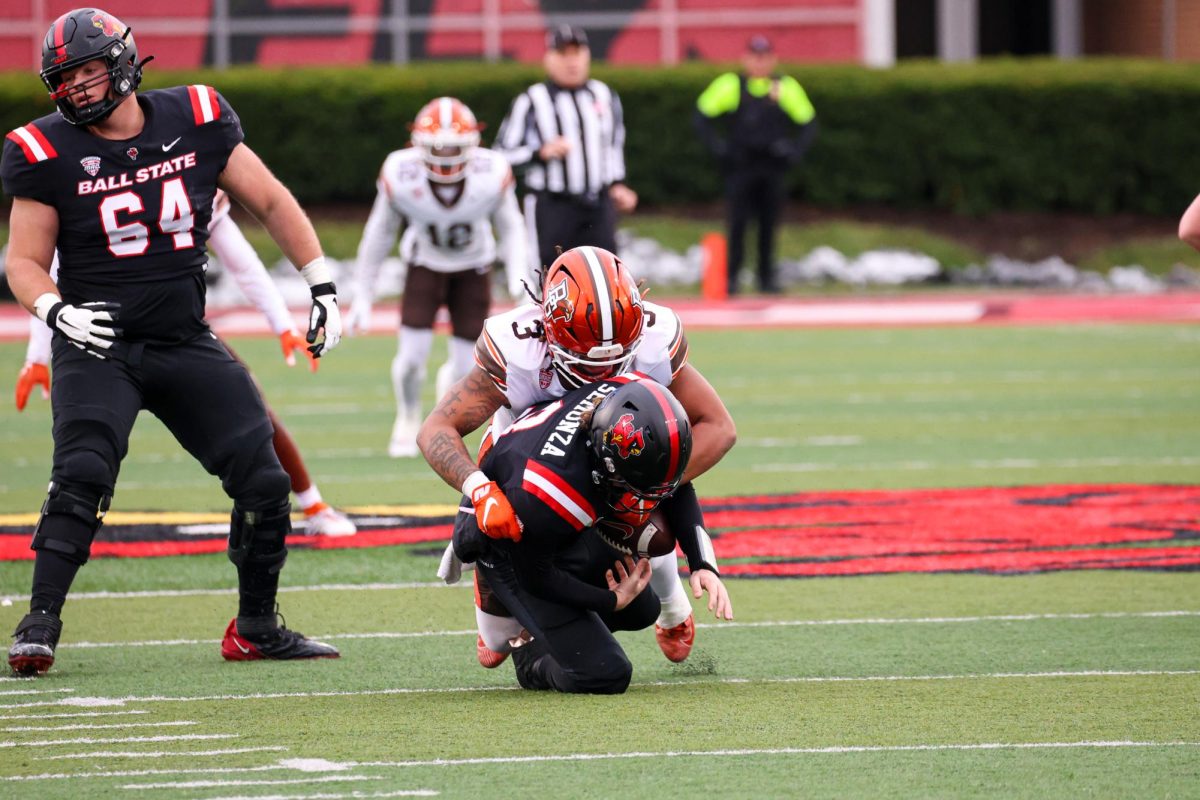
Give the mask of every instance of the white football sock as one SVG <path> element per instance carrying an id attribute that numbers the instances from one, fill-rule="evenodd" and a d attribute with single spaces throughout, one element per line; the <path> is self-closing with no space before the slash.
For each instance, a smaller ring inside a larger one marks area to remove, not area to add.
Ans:
<path id="1" fill-rule="evenodd" d="M 314 482 L 308 489 L 296 493 L 296 498 L 298 503 L 302 509 L 307 509 L 316 504 L 322 502 L 322 496 Z"/>
<path id="2" fill-rule="evenodd" d="M 651 587 L 660 600 L 661 611 L 656 624 L 664 628 L 671 628 L 685 621 L 692 612 L 691 603 L 678 575 L 678 562 L 676 554 L 672 552 L 665 555 L 651 558 L 652 575 L 650 581 Z"/>
<path id="3" fill-rule="evenodd" d="M 475 611 L 478 631 L 488 649 L 500 653 L 509 653 L 512 649 L 508 641 L 519 637 L 523 626 L 515 617 L 502 617 L 489 614 L 483 611 L 476 606 Z"/>

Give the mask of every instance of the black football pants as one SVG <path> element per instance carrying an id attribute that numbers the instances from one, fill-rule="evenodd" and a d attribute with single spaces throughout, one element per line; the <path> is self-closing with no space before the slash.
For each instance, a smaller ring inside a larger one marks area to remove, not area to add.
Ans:
<path id="1" fill-rule="evenodd" d="M 275 511 L 287 505 L 290 482 L 271 446 L 273 430 L 260 395 L 247 370 L 208 332 L 190 341 L 167 346 L 118 343 L 114 357 L 102 361 L 74 347 L 60 334 L 54 335 L 52 396 L 54 453 L 51 479 L 55 486 L 82 497 L 97 498 L 112 494 L 136 416 L 144 408 L 154 414 L 209 473 L 220 477 L 225 492 L 245 511 Z M 57 515 L 43 519 L 47 538 L 82 542 L 86 550 L 95 531 L 74 530 L 84 523 L 75 516 Z M 73 570 L 63 586 L 35 586 L 35 595 L 49 591 L 65 596 Z M 259 586 L 263 606 L 273 605 L 274 589 L 269 590 L 270 604 Z M 46 550 L 38 550 L 38 559 L 54 556 Z M 269 579 L 277 586 L 277 575 Z"/>
<path id="2" fill-rule="evenodd" d="M 738 291 L 738 279 L 744 258 L 746 225 L 749 221 L 756 220 L 758 227 L 758 286 L 761 291 L 772 292 L 777 290 L 774 255 L 775 251 L 776 229 L 785 198 L 786 165 L 770 160 L 745 164 L 731 169 L 726 176 L 727 221 L 728 227 L 728 290 L 731 295 Z"/>
<path id="3" fill-rule="evenodd" d="M 537 233 L 537 243 L 540 268 L 547 268 L 556 260 L 559 247 L 564 251 L 580 246 L 596 246 L 616 253 L 616 213 L 608 194 L 602 194 L 594 203 L 569 196 L 543 193 L 527 197 L 525 211 L 528 216 L 532 204 Z"/>
<path id="4" fill-rule="evenodd" d="M 640 630 L 653 624 L 660 613 L 660 603 L 649 586 L 626 608 L 613 613 L 600 613 L 566 605 L 533 595 L 521 586 L 510 562 L 501 553 L 492 560 L 491 568 L 481 561 L 476 564 L 495 594 L 533 637 L 532 643 L 514 651 L 513 658 L 521 685 L 526 688 L 574 693 L 619 694 L 625 691 L 632 677 L 632 666 L 612 632 L 618 630 Z M 573 547 L 556 558 L 556 563 L 592 585 L 605 586 L 604 572 L 612 567 L 618 556 L 596 536 L 585 532 Z"/>

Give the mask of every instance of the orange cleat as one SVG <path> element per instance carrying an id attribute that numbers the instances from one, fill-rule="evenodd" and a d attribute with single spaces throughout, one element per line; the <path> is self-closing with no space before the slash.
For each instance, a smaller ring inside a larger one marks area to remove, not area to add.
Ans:
<path id="1" fill-rule="evenodd" d="M 479 662 L 484 668 L 493 669 L 501 665 L 508 657 L 509 653 L 502 653 L 489 649 L 480 635 L 477 635 L 477 657 Z"/>
<path id="2" fill-rule="evenodd" d="M 691 651 L 695 637 L 694 615 L 689 615 L 685 621 L 670 628 L 664 628 L 656 624 L 655 631 L 657 643 L 667 659 L 676 663 L 682 662 L 687 659 Z"/>

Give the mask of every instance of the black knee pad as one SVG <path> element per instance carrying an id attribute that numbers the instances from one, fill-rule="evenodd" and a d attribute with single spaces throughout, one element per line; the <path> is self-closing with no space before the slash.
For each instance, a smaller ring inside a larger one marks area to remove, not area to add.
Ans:
<path id="1" fill-rule="evenodd" d="M 52 483 L 34 532 L 31 548 L 36 551 L 43 550 L 54 551 L 71 562 L 82 565 L 90 558 L 90 547 L 95 534 L 99 528 L 111 502 L 111 495 L 99 493 L 80 486 Z"/>
<path id="2" fill-rule="evenodd" d="M 287 557 L 286 538 L 291 530 L 290 507 L 285 504 L 272 510 L 264 511 L 247 511 L 235 505 L 232 515 L 228 552 L 229 559 L 239 568 L 244 566 L 262 568 L 273 575 L 282 569 Z"/>
<path id="3" fill-rule="evenodd" d="M 287 498 L 291 490 L 291 480 L 283 469 L 274 451 L 271 438 L 267 438 L 253 447 L 246 448 L 231 456 L 225 468 L 221 472 L 223 488 L 234 501 L 236 506 L 246 509 L 271 508 L 283 498 Z"/>
<path id="4" fill-rule="evenodd" d="M 108 487 L 108 494 L 115 484 L 116 476 L 115 471 L 116 467 L 115 454 L 111 459 L 92 447 L 69 448 L 62 456 L 61 463 L 57 464 L 52 476 L 55 482 L 65 486 L 86 487 Z"/>

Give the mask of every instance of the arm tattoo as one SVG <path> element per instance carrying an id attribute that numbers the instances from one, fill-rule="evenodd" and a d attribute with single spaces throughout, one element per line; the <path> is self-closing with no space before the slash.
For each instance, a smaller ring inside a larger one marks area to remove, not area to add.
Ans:
<path id="1" fill-rule="evenodd" d="M 460 489 L 467 476 L 477 468 L 471 459 L 461 438 L 443 431 L 434 435 L 424 452 L 425 458 L 435 472 L 453 488 Z"/>
<path id="2" fill-rule="evenodd" d="M 478 468 L 466 448 L 463 437 L 482 426 L 503 403 L 503 397 L 483 371 L 477 368 L 450 389 L 437 404 L 426 423 L 434 426 L 425 435 L 419 436 L 419 444 L 426 460 L 437 474 L 453 488 L 459 489 L 467 476 Z"/>

